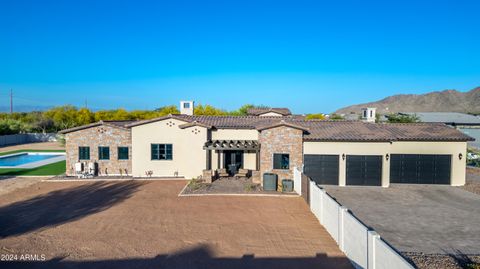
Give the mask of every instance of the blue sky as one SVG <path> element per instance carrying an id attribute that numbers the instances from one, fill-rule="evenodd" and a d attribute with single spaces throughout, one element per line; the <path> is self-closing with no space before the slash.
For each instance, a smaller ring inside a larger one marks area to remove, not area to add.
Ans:
<path id="1" fill-rule="evenodd" d="M 105 1 L 95 0 L 47 1 L 1 0 L 0 5 L 0 106 L 8 106 L 8 92 L 12 88 L 16 97 L 15 105 L 58 105 L 66 103 L 81 106 L 87 98 L 90 107 L 105 108 L 149 109 L 169 104 L 177 104 L 180 99 L 193 99 L 198 103 L 209 104 L 232 110 L 245 103 L 250 103 L 290 107 L 296 113 L 330 112 L 347 105 L 375 100 L 397 93 L 423 93 L 434 90 L 455 89 L 466 91 L 480 85 L 480 23 L 478 16 L 480 1 L 244 1 Z"/>

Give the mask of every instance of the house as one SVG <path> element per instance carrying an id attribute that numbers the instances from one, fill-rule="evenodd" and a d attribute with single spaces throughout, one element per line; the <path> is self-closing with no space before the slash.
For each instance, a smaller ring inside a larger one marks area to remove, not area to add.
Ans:
<path id="1" fill-rule="evenodd" d="M 438 123 L 443 123 L 447 125 L 451 126 L 472 137 L 476 140 L 474 141 L 470 141 L 467 146 L 473 147 L 480 148 L 480 117 L 468 114 L 455 112 L 401 112 L 400 115 L 416 115 L 421 122 Z"/>
<path id="2" fill-rule="evenodd" d="M 335 121 L 307 120 L 280 109 L 270 109 L 265 112 L 242 116 L 197 116 L 187 111 L 183 114 L 166 116 L 142 121 L 103 121 L 62 131 L 66 138 L 67 164 L 67 175 L 73 176 L 75 163 L 96 161 L 101 175 L 131 175 L 135 177 L 178 177 L 211 179 L 219 169 L 233 170 L 241 168 L 250 170 L 253 181 L 259 183 L 263 174 L 269 172 L 277 174 L 280 179 L 293 179 L 293 169 L 297 167 L 319 184 L 377 186 L 387 187 L 392 183 L 450 184 L 456 186 L 465 184 L 466 147 L 472 138 L 442 123 L 387 124 L 358 121 Z M 193 110 L 193 102 L 189 102 L 188 109 Z"/>

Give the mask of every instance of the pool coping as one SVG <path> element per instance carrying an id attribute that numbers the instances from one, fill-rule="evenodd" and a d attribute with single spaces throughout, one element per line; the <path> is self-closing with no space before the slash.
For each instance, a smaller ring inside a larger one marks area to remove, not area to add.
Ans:
<path id="1" fill-rule="evenodd" d="M 65 160 L 66 160 L 66 153 L 64 152 L 42 152 L 26 151 L 22 151 L 24 152 L 19 152 L 0 156 L 0 159 L 19 155 L 28 154 L 33 153 L 31 154 L 46 155 L 63 155 L 61 156 L 55 157 L 43 160 L 33 162 L 15 166 L 0 166 L 0 169 L 13 169 L 17 168 L 24 169 L 28 169 L 35 168 L 49 164 L 59 162 Z"/>

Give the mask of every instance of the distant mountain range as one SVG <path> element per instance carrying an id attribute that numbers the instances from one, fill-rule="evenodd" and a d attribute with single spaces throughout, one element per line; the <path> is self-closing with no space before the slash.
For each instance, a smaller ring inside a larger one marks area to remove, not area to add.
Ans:
<path id="1" fill-rule="evenodd" d="M 16 105 L 13 106 L 13 111 L 16 112 L 22 112 L 41 111 L 47 110 L 52 107 L 48 106 L 41 106 L 23 105 L 14 106 Z M 8 106 L 0 106 L 0 112 L 10 112 L 10 107 Z"/>
<path id="2" fill-rule="evenodd" d="M 402 94 L 390 96 L 378 101 L 367 103 L 354 105 L 342 108 L 336 111 L 337 114 L 349 114 L 353 112 L 359 115 L 362 107 L 373 107 L 377 108 L 377 113 L 384 114 L 400 112 L 456 112 L 480 114 L 480 86 L 467 92 L 461 92 L 454 90 L 437 91 L 425 94 Z"/>

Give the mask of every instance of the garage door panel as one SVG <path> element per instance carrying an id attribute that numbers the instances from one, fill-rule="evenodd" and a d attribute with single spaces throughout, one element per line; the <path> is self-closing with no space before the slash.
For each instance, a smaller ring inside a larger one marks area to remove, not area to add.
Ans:
<path id="1" fill-rule="evenodd" d="M 382 156 L 354 155 L 347 155 L 347 173 L 346 184 L 349 185 L 376 186 L 381 186 L 382 164 Z"/>
<path id="2" fill-rule="evenodd" d="M 391 163 L 390 178 L 392 183 L 428 184 L 450 184 L 451 168 L 451 155 L 432 155 L 410 154 L 391 154 Z"/>
<path id="3" fill-rule="evenodd" d="M 339 155 L 327 155 L 305 154 L 304 157 L 304 173 L 317 183 L 319 184 L 332 185 L 338 185 L 339 177 Z"/>

